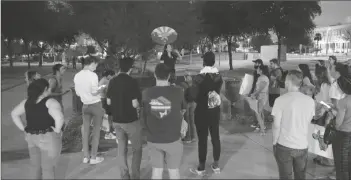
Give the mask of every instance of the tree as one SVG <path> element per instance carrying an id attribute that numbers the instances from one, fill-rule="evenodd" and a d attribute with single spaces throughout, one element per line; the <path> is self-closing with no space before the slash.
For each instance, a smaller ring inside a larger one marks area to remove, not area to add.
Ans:
<path id="1" fill-rule="evenodd" d="M 250 42 L 251 46 L 252 44 L 253 49 L 259 52 L 260 54 L 261 46 L 266 45 L 272 45 L 273 43 L 270 35 L 268 34 L 261 34 L 253 36 Z"/>
<path id="2" fill-rule="evenodd" d="M 351 44 L 351 27 L 347 27 L 349 28 L 345 29 L 342 35 L 344 39 L 344 40 L 348 41 L 349 45 L 348 47 L 347 45 L 347 52 L 348 54 Z"/>
<path id="3" fill-rule="evenodd" d="M 254 2 L 257 4 L 253 8 L 260 15 L 256 17 L 256 21 L 260 23 L 262 27 L 268 28 L 274 31 L 277 36 L 278 40 L 278 58 L 280 59 L 281 46 L 285 38 L 292 39 L 307 36 L 316 27 L 313 21 L 316 16 L 321 14 L 321 8 L 318 1 L 301 1 L 297 2 L 283 1 L 266 2 Z"/>
<path id="4" fill-rule="evenodd" d="M 319 41 L 323 40 L 322 39 L 322 37 L 320 33 L 316 33 L 314 37 L 314 41 L 317 41 L 317 49 L 316 53 L 317 55 L 319 48 L 320 50 L 319 45 Z"/>
<path id="5" fill-rule="evenodd" d="M 232 44 L 237 42 L 240 38 L 245 38 L 245 39 L 255 33 L 264 33 L 268 32 L 268 28 L 261 28 L 255 19 L 253 14 L 256 14 L 252 7 L 254 2 L 240 2 L 220 1 L 206 2 L 202 10 L 202 15 L 204 27 L 203 30 L 212 40 L 214 36 L 215 37 L 223 37 L 227 42 L 228 47 L 229 63 L 229 69 L 232 70 L 233 69 L 232 62 Z"/>

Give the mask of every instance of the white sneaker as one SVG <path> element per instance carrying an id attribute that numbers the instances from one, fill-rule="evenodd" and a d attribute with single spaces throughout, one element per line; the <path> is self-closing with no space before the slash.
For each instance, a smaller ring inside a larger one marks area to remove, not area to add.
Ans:
<path id="1" fill-rule="evenodd" d="M 102 157 L 97 157 L 94 159 L 90 159 L 90 164 L 96 164 L 100 163 L 104 161 L 104 158 Z"/>
<path id="2" fill-rule="evenodd" d="M 105 134 L 105 137 L 104 138 L 108 140 L 112 140 L 117 138 L 116 137 L 113 133 L 109 133 Z"/>
<path id="3" fill-rule="evenodd" d="M 83 159 L 83 163 L 89 163 L 89 160 L 91 159 L 85 158 Z"/>
<path id="4" fill-rule="evenodd" d="M 129 139 L 128 141 L 128 145 L 131 145 L 131 141 Z M 118 144 L 118 139 L 116 139 L 116 143 Z"/>

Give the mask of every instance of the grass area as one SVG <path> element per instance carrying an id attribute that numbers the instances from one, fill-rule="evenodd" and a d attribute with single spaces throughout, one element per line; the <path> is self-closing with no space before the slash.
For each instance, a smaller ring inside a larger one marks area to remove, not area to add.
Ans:
<path id="1" fill-rule="evenodd" d="M 28 70 L 27 66 L 17 66 L 13 67 L 1 67 L 1 89 L 2 91 L 7 90 L 11 88 L 24 83 L 24 73 Z M 38 72 L 42 75 L 46 75 L 51 73 L 52 71 L 52 66 L 43 66 L 41 67 L 34 67 L 30 68 L 30 70 L 34 70 Z"/>

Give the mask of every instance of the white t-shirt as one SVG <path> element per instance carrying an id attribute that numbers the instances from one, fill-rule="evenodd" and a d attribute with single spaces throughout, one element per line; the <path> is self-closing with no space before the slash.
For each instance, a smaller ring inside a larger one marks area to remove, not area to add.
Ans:
<path id="1" fill-rule="evenodd" d="M 315 114 L 315 102 L 311 97 L 304 94 L 300 92 L 289 92 L 281 96 L 276 99 L 271 113 L 275 118 L 273 126 L 273 143 L 278 143 L 286 147 L 294 149 L 304 149 L 308 148 L 308 125 L 310 124 L 312 119 Z M 277 142 L 274 141 L 277 137 Z"/>
<path id="2" fill-rule="evenodd" d="M 96 103 L 101 101 L 101 97 L 98 93 L 98 95 L 94 95 L 91 93 L 96 93 L 98 89 L 98 78 L 97 74 L 89 70 L 85 70 L 83 69 L 74 76 L 74 80 L 75 90 L 78 96 L 80 96 L 82 102 L 87 105 Z"/>

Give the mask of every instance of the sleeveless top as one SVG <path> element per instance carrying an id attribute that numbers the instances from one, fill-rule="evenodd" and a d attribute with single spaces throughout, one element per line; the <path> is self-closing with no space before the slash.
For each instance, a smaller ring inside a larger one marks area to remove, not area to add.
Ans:
<path id="1" fill-rule="evenodd" d="M 51 97 L 46 97 L 36 104 L 28 103 L 28 100 L 25 104 L 25 111 L 27 123 L 27 127 L 26 125 L 25 130 L 27 133 L 34 134 L 44 134 L 47 132 L 51 132 L 53 131 L 51 127 L 55 127 L 55 122 L 52 116 L 49 114 L 48 109 L 46 105 L 47 100 Z"/>
<path id="2" fill-rule="evenodd" d="M 52 93 L 62 93 L 62 78 L 60 82 L 55 76 L 53 76 L 50 78 L 55 80 L 55 86 L 52 90 Z M 57 95 L 59 96 L 50 96 L 55 99 L 62 105 L 62 95 Z"/>

